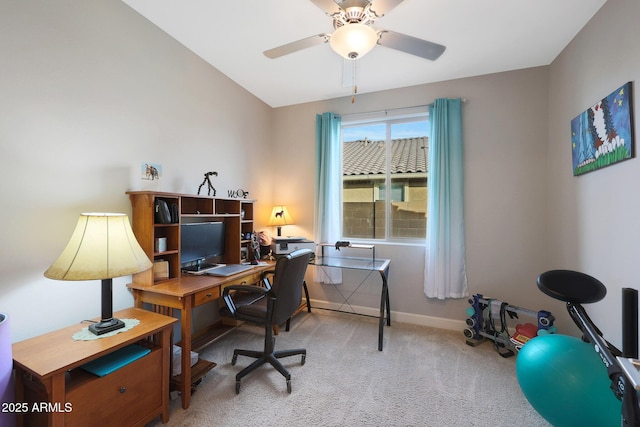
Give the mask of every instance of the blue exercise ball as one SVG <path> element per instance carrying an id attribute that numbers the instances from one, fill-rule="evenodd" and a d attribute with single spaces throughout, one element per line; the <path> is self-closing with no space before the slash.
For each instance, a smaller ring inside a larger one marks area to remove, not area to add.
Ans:
<path id="1" fill-rule="evenodd" d="M 516 364 L 516 374 L 523 393 L 529 402 L 538 413 L 555 427 L 572 426 L 621 426 L 621 403 L 615 396 L 610 388 L 611 384 L 606 368 L 593 346 L 575 337 L 555 334 L 537 336 L 526 343 L 517 355 Z"/>

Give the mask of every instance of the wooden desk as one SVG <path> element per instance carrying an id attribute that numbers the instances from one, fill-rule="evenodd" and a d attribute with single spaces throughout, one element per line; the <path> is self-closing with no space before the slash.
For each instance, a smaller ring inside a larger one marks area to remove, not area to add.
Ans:
<path id="1" fill-rule="evenodd" d="M 29 403 L 24 413 L 18 413 L 18 425 L 79 426 L 93 425 L 110 426 L 128 425 L 143 426 L 161 414 L 164 423 L 169 420 L 169 382 L 171 331 L 176 319 L 136 308 L 130 308 L 114 313 L 115 318 L 136 318 L 141 322 L 130 330 L 112 336 L 89 341 L 74 341 L 72 335 L 87 325 L 79 324 L 16 343 L 12 345 L 13 360 L 16 373 L 16 402 Z M 110 374 L 100 378 L 77 368 L 82 365 L 133 343 L 138 343 L 152 349 L 150 353 Z M 51 404 L 44 407 L 38 406 L 46 402 Z M 33 410 L 35 403 L 41 411 Z"/>
<path id="2" fill-rule="evenodd" d="M 181 358 L 181 374 L 171 381 L 181 391 L 183 409 L 187 409 L 190 404 L 192 385 L 214 367 L 215 363 L 203 360 L 199 360 L 192 368 L 190 361 L 190 354 L 192 350 L 197 351 L 209 344 L 215 339 L 232 328 L 219 323 L 203 331 L 192 333 L 192 314 L 193 308 L 212 301 L 218 300 L 221 294 L 221 288 L 231 285 L 244 284 L 255 284 L 261 280 L 263 271 L 273 268 L 272 264 L 253 267 L 255 268 L 227 277 L 220 277 L 205 275 L 185 275 L 148 285 L 140 283 L 133 283 L 126 285 L 134 292 L 135 307 L 143 308 L 145 303 L 151 304 L 152 310 L 163 314 L 174 315 L 173 309 L 181 310 L 181 344 L 182 349 Z"/>

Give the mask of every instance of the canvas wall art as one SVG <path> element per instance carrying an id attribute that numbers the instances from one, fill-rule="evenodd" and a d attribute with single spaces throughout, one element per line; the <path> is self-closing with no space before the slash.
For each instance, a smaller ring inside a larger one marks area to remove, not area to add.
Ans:
<path id="1" fill-rule="evenodd" d="M 631 97 L 632 83 L 628 82 L 604 98 L 576 117 L 571 122 L 571 134 L 573 169 L 574 177 L 632 158 L 634 154 L 634 147 L 632 121 L 632 101 Z"/>

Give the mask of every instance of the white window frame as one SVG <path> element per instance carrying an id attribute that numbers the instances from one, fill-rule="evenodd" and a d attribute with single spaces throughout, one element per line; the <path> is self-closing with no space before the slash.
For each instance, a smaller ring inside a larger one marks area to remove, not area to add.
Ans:
<path id="1" fill-rule="evenodd" d="M 408 238 L 390 237 L 391 227 L 391 170 L 390 163 L 392 154 L 391 139 L 391 125 L 419 121 L 426 121 L 429 127 L 428 106 L 420 106 L 418 107 L 413 107 L 368 113 L 361 113 L 342 116 L 340 144 L 344 142 L 343 133 L 345 128 L 355 127 L 385 123 L 386 127 L 385 145 L 386 155 L 385 166 L 386 170 L 385 185 L 385 234 L 384 238 L 376 239 L 363 239 L 344 236 L 344 232 L 341 221 L 340 227 L 342 238 L 346 240 L 371 241 L 372 242 L 416 243 L 423 244 L 427 238 Z M 345 195 L 341 194 L 341 205 Z M 341 166 L 343 161 L 344 152 L 341 157 Z M 341 177 L 343 177 L 343 172 L 341 167 Z M 339 207 L 342 213 L 343 206 Z M 344 186 L 342 184 L 341 192 Z"/>

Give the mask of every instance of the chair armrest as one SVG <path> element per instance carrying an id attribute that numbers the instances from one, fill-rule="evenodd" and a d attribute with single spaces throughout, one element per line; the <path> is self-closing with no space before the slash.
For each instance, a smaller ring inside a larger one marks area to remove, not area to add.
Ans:
<path id="1" fill-rule="evenodd" d="M 235 315 L 236 307 L 230 292 L 236 292 L 236 291 L 248 293 L 252 293 L 261 295 L 265 295 L 270 291 L 270 286 L 268 289 L 264 287 L 252 285 L 231 285 L 224 288 L 222 297 L 224 301 L 232 315 Z"/>
<path id="2" fill-rule="evenodd" d="M 229 294 L 230 291 L 241 291 L 254 293 L 265 294 L 269 291 L 263 287 L 254 285 L 231 285 L 224 288 L 223 292 L 223 296 Z"/>
<path id="3" fill-rule="evenodd" d="M 264 270 L 262 276 L 262 281 L 264 288 L 268 289 L 269 291 L 271 288 L 271 283 L 268 277 L 270 275 L 275 275 L 275 270 Z"/>

